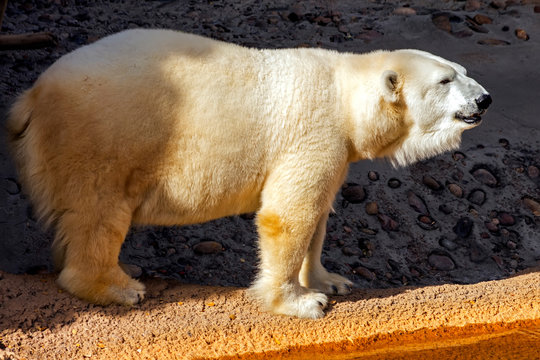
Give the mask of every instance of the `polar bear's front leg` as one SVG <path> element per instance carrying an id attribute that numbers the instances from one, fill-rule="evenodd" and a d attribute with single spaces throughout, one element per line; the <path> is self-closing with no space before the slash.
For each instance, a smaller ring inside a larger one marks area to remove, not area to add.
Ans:
<path id="1" fill-rule="evenodd" d="M 260 270 L 257 278 L 250 290 L 253 295 L 262 302 L 266 309 L 275 313 L 306 318 L 319 318 L 324 315 L 323 311 L 327 303 L 327 297 L 322 293 L 301 286 L 298 278 L 303 259 L 311 240 L 318 219 L 310 220 L 311 216 L 303 216 L 297 213 L 293 216 L 284 212 L 279 212 L 263 208 L 259 213 L 257 219 L 261 257 Z"/>
<path id="2" fill-rule="evenodd" d="M 315 289 L 327 294 L 337 294 L 342 295 L 350 293 L 353 283 L 349 280 L 337 274 L 328 272 L 321 263 L 321 255 L 323 244 L 326 234 L 326 226 L 328 218 L 328 211 L 320 219 L 308 249 L 307 255 L 305 256 L 299 276 L 299 280 L 301 285 L 308 288 Z"/>

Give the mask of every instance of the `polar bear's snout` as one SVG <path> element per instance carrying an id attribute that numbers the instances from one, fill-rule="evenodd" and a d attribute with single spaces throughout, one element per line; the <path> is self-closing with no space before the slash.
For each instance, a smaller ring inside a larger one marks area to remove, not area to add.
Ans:
<path id="1" fill-rule="evenodd" d="M 484 114 L 492 102 L 492 97 L 488 94 L 483 94 L 477 99 L 475 101 L 481 114 Z"/>

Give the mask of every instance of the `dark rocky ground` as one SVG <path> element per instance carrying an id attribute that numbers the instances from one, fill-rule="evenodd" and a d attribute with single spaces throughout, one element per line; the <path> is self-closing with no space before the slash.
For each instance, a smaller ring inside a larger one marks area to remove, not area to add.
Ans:
<path id="1" fill-rule="evenodd" d="M 469 283 L 506 277 L 526 268 L 538 265 L 540 258 L 540 181 L 539 102 L 530 101 L 521 107 L 519 100 L 538 98 L 538 70 L 540 5 L 530 1 L 306 1 L 293 3 L 284 1 L 92 1 L 46 0 L 40 1 L 9 1 L 1 31 L 5 33 L 51 31 L 57 39 L 57 46 L 39 50 L 0 51 L 0 114 L 2 118 L 16 94 L 29 87 L 41 72 L 66 52 L 120 30 L 137 27 L 178 29 L 253 47 L 275 48 L 305 46 L 360 52 L 378 48 L 415 47 L 441 54 L 472 69 L 472 75 L 494 92 L 495 105 L 483 125 L 466 135 L 462 149 L 403 169 L 393 169 L 384 162 L 363 162 L 352 166 L 347 183 L 335 201 L 335 212 L 330 219 L 322 261 L 328 269 L 350 277 L 359 287 L 384 287 L 449 283 Z M 252 216 L 245 215 L 187 227 L 136 227 L 131 230 L 120 258 L 144 276 L 161 276 L 199 284 L 248 286 L 255 273 L 257 261 L 256 235 Z M 49 248 L 52 235 L 41 230 L 21 189 L 3 141 L 0 150 L 0 270 L 17 273 L 51 272 Z M 515 83 L 529 83 L 527 92 Z"/>

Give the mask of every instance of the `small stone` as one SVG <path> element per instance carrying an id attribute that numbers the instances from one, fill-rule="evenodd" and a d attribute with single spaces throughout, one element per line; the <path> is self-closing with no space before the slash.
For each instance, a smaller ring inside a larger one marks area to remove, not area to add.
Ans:
<path id="1" fill-rule="evenodd" d="M 464 11 L 470 12 L 478 10 L 483 6 L 479 0 L 467 0 L 464 9 L 466 10 Z"/>
<path id="2" fill-rule="evenodd" d="M 379 179 L 379 174 L 375 171 L 370 171 L 369 170 L 368 175 L 369 180 L 374 181 L 380 180 Z"/>
<path id="3" fill-rule="evenodd" d="M 20 185 L 15 179 L 11 178 L 5 178 L 4 181 L 4 187 L 7 193 L 11 195 L 16 195 L 20 193 L 21 191 L 21 187 Z"/>
<path id="4" fill-rule="evenodd" d="M 483 39 L 478 41 L 477 43 L 483 45 L 497 46 L 500 45 L 510 45 L 510 42 L 502 40 L 490 38 L 486 38 L 488 39 Z"/>
<path id="5" fill-rule="evenodd" d="M 492 221 L 490 222 L 485 222 L 485 225 L 486 229 L 492 233 L 496 233 L 495 234 L 499 232 L 499 226 L 495 223 Z"/>
<path id="6" fill-rule="evenodd" d="M 509 149 L 510 145 L 508 140 L 504 138 L 500 138 L 502 139 L 499 139 L 499 143 L 503 148 L 508 149 Z"/>
<path id="7" fill-rule="evenodd" d="M 439 245 L 451 251 L 456 250 L 458 247 L 458 245 L 454 242 L 450 240 L 445 237 L 442 237 L 439 241 Z"/>
<path id="8" fill-rule="evenodd" d="M 501 212 L 502 213 L 499 213 L 497 219 L 498 217 L 499 223 L 503 226 L 511 226 L 515 224 L 515 217 L 510 214 L 506 212 Z"/>
<path id="9" fill-rule="evenodd" d="M 485 185 L 489 186 L 490 187 L 495 187 L 498 185 L 498 181 L 496 177 L 488 170 L 483 168 L 478 168 L 472 172 L 472 174 L 475 178 L 477 180 Z"/>
<path id="10" fill-rule="evenodd" d="M 463 196 L 463 190 L 459 185 L 452 183 L 451 183 L 447 185 L 448 190 L 455 196 L 459 198 L 462 198 Z"/>
<path id="11" fill-rule="evenodd" d="M 355 256 L 359 255 L 359 251 L 353 248 L 349 247 L 343 247 L 342 249 L 342 253 L 346 256 Z"/>
<path id="12" fill-rule="evenodd" d="M 460 38 L 464 38 L 471 37 L 473 34 L 474 33 L 466 29 L 458 31 L 452 33 L 453 36 L 462 39 Z"/>
<path id="13" fill-rule="evenodd" d="M 527 173 L 530 178 L 534 179 L 539 177 L 540 175 L 540 169 L 537 167 L 533 165 L 531 165 L 527 167 Z"/>
<path id="14" fill-rule="evenodd" d="M 417 278 L 421 276 L 420 272 L 415 268 L 411 267 L 409 270 L 410 273 L 412 277 L 416 277 Z"/>
<path id="15" fill-rule="evenodd" d="M 389 178 L 388 185 L 389 187 L 395 189 L 395 188 L 399 188 L 401 185 L 401 181 L 399 179 L 395 178 L 391 178 L 390 180 Z"/>
<path id="16" fill-rule="evenodd" d="M 526 41 L 529 40 L 529 36 L 525 30 L 521 29 L 516 29 L 515 32 L 515 34 L 518 39 Z"/>
<path id="17" fill-rule="evenodd" d="M 452 213 L 452 210 L 450 208 L 447 204 L 441 204 L 439 207 L 439 211 L 446 215 L 448 215 Z"/>
<path id="18" fill-rule="evenodd" d="M 524 204 L 534 215 L 535 216 L 540 217 L 540 203 L 539 203 L 533 199 L 528 197 L 524 197 L 522 200 Z"/>
<path id="19" fill-rule="evenodd" d="M 438 228 L 439 227 L 436 221 L 428 215 L 420 215 L 417 219 L 417 223 L 422 229 L 427 230 L 433 230 Z"/>
<path id="20" fill-rule="evenodd" d="M 332 22 L 332 19 L 328 17 L 324 16 L 319 16 L 315 18 L 314 18 L 313 22 L 317 23 L 318 25 L 325 26 Z"/>
<path id="21" fill-rule="evenodd" d="M 503 261 L 501 257 L 496 255 L 492 255 L 491 257 L 492 259 L 497 265 L 500 269 L 503 269 Z"/>
<path id="22" fill-rule="evenodd" d="M 515 250 L 517 248 L 517 244 L 513 241 L 509 240 L 506 244 L 507 248 L 512 249 L 510 250 Z"/>
<path id="23" fill-rule="evenodd" d="M 425 203 L 424 200 L 411 191 L 408 191 L 407 196 L 408 202 L 411 208 L 415 210 L 417 212 L 421 214 L 429 214 L 429 212 Z"/>
<path id="24" fill-rule="evenodd" d="M 338 25 L 338 31 L 345 34 L 349 33 L 350 31 L 348 27 L 344 25 L 340 25 L 339 27 Z"/>
<path id="25" fill-rule="evenodd" d="M 485 15 L 481 14 L 478 14 L 474 16 L 473 19 L 476 23 L 480 25 L 487 24 L 492 24 L 493 20 L 489 17 Z"/>
<path id="26" fill-rule="evenodd" d="M 378 204 L 375 202 L 368 202 L 366 205 L 365 209 L 367 214 L 370 215 L 377 215 L 378 213 Z"/>
<path id="27" fill-rule="evenodd" d="M 364 267 L 360 266 L 359 266 L 354 269 L 354 272 L 358 274 L 366 279 L 372 281 L 377 279 L 376 274 L 370 270 Z"/>
<path id="28" fill-rule="evenodd" d="M 490 6 L 496 9 L 505 9 L 507 5 L 505 0 L 495 0 L 490 3 Z"/>
<path id="29" fill-rule="evenodd" d="M 414 8 L 406 7 L 399 7 L 395 9 L 394 9 L 393 13 L 394 15 L 398 15 L 409 16 L 416 15 L 416 10 L 412 9 Z"/>
<path id="30" fill-rule="evenodd" d="M 485 261 L 487 259 L 488 255 L 486 254 L 486 250 L 478 244 L 474 242 L 471 245 L 469 254 L 470 258 L 471 261 L 475 263 L 481 263 Z"/>
<path id="31" fill-rule="evenodd" d="M 472 20 L 467 19 L 466 23 L 469 28 L 474 31 L 480 33 L 487 33 L 489 32 L 486 28 L 481 25 L 477 24 L 474 20 L 470 19 Z"/>
<path id="32" fill-rule="evenodd" d="M 481 238 L 485 239 L 489 239 L 491 236 L 490 237 L 489 233 L 485 232 L 481 232 L 480 234 Z"/>
<path id="33" fill-rule="evenodd" d="M 361 202 L 365 200 L 366 196 L 365 190 L 364 190 L 363 186 L 362 186 L 354 184 L 348 186 L 342 190 L 342 195 L 344 199 L 353 204 L 361 203 Z"/>
<path id="34" fill-rule="evenodd" d="M 198 254 L 215 254 L 220 252 L 224 250 L 221 244 L 215 241 L 203 241 L 193 246 L 193 251 Z"/>
<path id="35" fill-rule="evenodd" d="M 472 230 L 473 226 L 473 221 L 470 219 L 466 217 L 461 217 L 453 228 L 454 233 L 460 237 L 463 238 L 467 238 L 470 234 Z"/>
<path id="36" fill-rule="evenodd" d="M 378 218 L 380 222 L 383 229 L 383 230 L 390 231 L 398 231 L 399 225 L 397 221 L 386 215 L 382 214 L 378 214 Z"/>
<path id="37" fill-rule="evenodd" d="M 480 206 L 484 204 L 486 200 L 486 194 L 483 190 L 479 189 L 476 189 L 471 192 L 468 197 L 468 200 L 472 203 Z"/>
<path id="38" fill-rule="evenodd" d="M 466 158 L 465 154 L 464 154 L 461 152 L 457 151 L 452 154 L 453 161 L 460 161 Z"/>
<path id="39" fill-rule="evenodd" d="M 432 20 L 433 24 L 439 29 L 447 32 L 451 32 L 452 29 L 449 16 L 445 14 L 437 14 L 433 15 Z"/>
<path id="40" fill-rule="evenodd" d="M 518 261 L 514 259 L 513 259 L 509 261 L 509 264 L 510 268 L 515 269 L 518 267 Z"/>
<path id="41" fill-rule="evenodd" d="M 428 258 L 428 261 L 431 266 L 438 270 L 445 271 L 449 271 L 454 269 L 455 268 L 455 264 L 451 258 L 445 255 L 434 254 L 430 254 Z"/>
<path id="42" fill-rule="evenodd" d="M 442 189 L 442 184 L 437 181 L 436 179 L 429 175 L 425 175 L 422 180 L 424 184 L 425 185 L 432 190 L 437 191 Z"/>

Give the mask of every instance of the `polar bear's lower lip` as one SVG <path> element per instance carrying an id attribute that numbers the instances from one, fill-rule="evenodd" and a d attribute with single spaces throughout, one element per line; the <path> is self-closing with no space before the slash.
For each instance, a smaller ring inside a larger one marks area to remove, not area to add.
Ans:
<path id="1" fill-rule="evenodd" d="M 481 116 L 478 114 L 474 114 L 470 116 L 465 116 L 461 114 L 456 114 L 456 118 L 463 121 L 468 124 L 476 124 L 480 122 L 481 120 Z"/>

